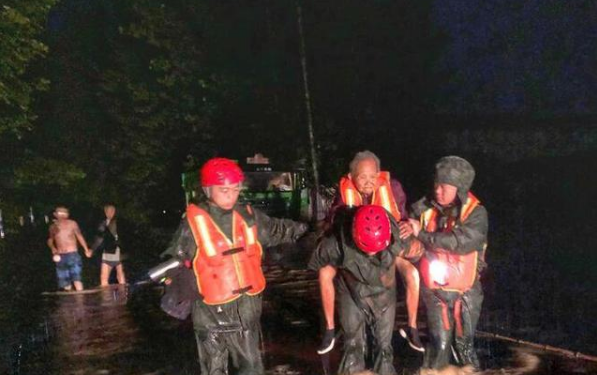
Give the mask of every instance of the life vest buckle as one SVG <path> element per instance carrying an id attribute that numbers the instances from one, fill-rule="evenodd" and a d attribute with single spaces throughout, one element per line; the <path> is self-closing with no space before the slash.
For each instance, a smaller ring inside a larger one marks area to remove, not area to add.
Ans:
<path id="1" fill-rule="evenodd" d="M 222 252 L 222 255 L 226 256 L 231 255 L 244 251 L 246 249 L 243 247 L 237 247 L 235 248 L 231 248 L 233 249 L 226 250 Z"/>
<path id="2" fill-rule="evenodd" d="M 249 285 L 249 286 L 238 289 L 232 291 L 233 294 L 243 294 L 247 292 L 252 289 L 252 285 Z"/>

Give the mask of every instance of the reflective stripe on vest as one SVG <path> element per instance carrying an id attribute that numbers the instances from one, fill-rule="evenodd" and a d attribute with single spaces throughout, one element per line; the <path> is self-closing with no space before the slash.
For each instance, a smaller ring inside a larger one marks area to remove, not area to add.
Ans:
<path id="1" fill-rule="evenodd" d="M 383 170 L 379 175 L 377 183 L 378 188 L 373 194 L 371 201 L 371 204 L 384 207 L 397 221 L 400 221 L 401 215 L 391 189 L 390 176 L 389 172 Z M 363 204 L 363 200 L 361 195 L 349 176 L 343 176 L 340 181 L 339 187 L 342 200 L 345 205 L 357 207 Z"/>
<path id="2" fill-rule="evenodd" d="M 216 255 L 216 250 L 213 244 L 213 242 L 209 233 L 204 215 L 200 214 L 194 217 L 196 226 L 199 230 L 200 238 L 202 238 L 203 249 L 208 256 L 212 257 Z"/>
<path id="3" fill-rule="evenodd" d="M 233 211 L 232 218 L 232 240 L 228 238 L 211 218 L 208 213 L 195 205 L 188 205 L 187 210 L 187 216 L 197 247 L 196 253 L 192 265 L 196 278 L 199 292 L 203 297 L 206 304 L 213 305 L 222 304 L 235 300 L 243 294 L 256 295 L 262 292 L 265 287 L 265 279 L 261 267 L 262 248 L 257 239 L 257 226 L 250 227 L 238 212 Z"/>
<path id="4" fill-rule="evenodd" d="M 424 285 L 431 289 L 438 289 L 463 293 L 469 290 L 474 283 L 477 277 L 477 265 L 479 253 L 476 249 L 466 254 L 458 254 L 442 249 L 435 249 L 437 250 L 427 251 L 425 255 L 421 260 L 419 265 Z M 430 208 L 421 215 L 421 226 L 428 232 L 437 232 L 437 222 L 438 210 L 435 208 Z M 460 221 L 464 223 L 474 209 L 481 203 L 473 194 L 469 192 L 467 202 L 462 206 L 460 214 Z M 446 231 L 452 230 L 456 220 L 448 220 Z"/>

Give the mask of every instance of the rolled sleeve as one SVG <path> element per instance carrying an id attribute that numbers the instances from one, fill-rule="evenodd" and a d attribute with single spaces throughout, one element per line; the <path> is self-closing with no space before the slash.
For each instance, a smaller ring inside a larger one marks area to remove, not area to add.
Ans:
<path id="1" fill-rule="evenodd" d="M 323 239 L 317 247 L 313 253 L 309 261 L 308 266 L 309 269 L 316 271 L 326 266 L 330 265 L 337 268 L 341 265 L 342 260 L 342 256 L 335 237 L 330 236 Z"/>

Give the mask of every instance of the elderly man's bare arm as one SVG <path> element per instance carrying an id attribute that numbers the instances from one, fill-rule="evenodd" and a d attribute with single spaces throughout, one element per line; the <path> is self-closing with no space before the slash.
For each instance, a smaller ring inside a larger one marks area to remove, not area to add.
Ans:
<path id="1" fill-rule="evenodd" d="M 52 224 L 49 229 L 47 244 L 49 248 L 50 248 L 53 255 L 54 255 L 58 254 L 58 250 L 55 245 L 54 239 L 55 233 L 56 235 L 57 228 L 55 224 Z"/>

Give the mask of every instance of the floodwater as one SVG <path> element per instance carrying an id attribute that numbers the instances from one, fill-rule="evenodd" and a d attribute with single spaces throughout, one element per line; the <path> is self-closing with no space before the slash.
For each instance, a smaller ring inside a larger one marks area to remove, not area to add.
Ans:
<path id="1" fill-rule="evenodd" d="M 30 332 L 21 332 L 17 341 L 13 341 L 8 355 L 3 356 L 10 362 L 2 370 L 9 374 L 109 375 L 114 374 L 156 375 L 161 374 L 199 374 L 196 358 L 195 344 L 190 321 L 179 321 L 165 315 L 159 308 L 160 287 L 150 285 L 131 294 L 127 287 L 115 286 L 90 294 L 45 295 L 36 306 L 38 321 L 30 326 Z M 279 266 L 266 266 L 268 289 L 265 295 L 264 313 L 262 318 L 263 354 L 268 375 L 323 374 L 321 360 L 315 352 L 321 324 L 318 301 L 317 281 L 311 272 L 301 269 L 283 268 Z M 496 374 L 516 373 L 511 362 L 513 349 L 519 348 L 538 357 L 541 361 L 535 374 L 597 374 L 597 363 L 549 353 L 487 337 L 479 337 L 478 348 L 484 368 L 494 369 Z M 423 357 L 410 349 L 396 333 L 394 341 L 396 365 L 399 374 L 415 374 Z M 331 354 L 330 363 L 333 374 L 339 360 L 339 345 Z M 404 324 L 406 319 L 404 306 L 400 303 L 396 326 Z"/>

